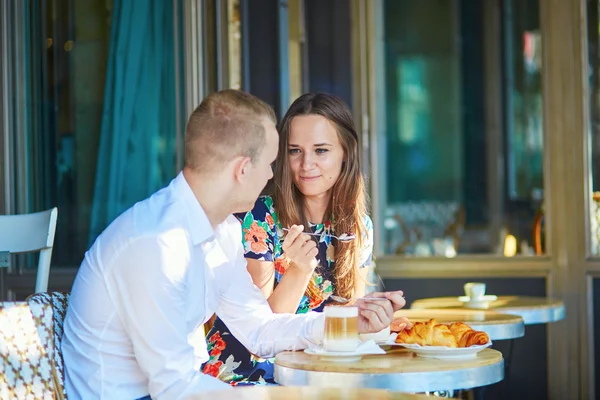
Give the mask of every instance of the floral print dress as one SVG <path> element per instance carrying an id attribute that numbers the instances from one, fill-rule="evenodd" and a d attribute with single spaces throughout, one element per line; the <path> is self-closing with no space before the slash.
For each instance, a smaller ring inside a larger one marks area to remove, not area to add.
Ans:
<path id="1" fill-rule="evenodd" d="M 273 359 L 262 359 L 250 353 L 230 332 L 223 322 L 218 317 L 207 336 L 209 359 L 202 367 L 202 372 L 216 377 L 233 385 L 245 385 L 275 383 L 273 377 Z M 282 247 L 284 232 L 277 218 L 272 198 L 268 196 L 262 196 L 257 201 L 253 210 L 244 214 L 236 215 L 242 224 L 245 253 L 246 258 L 273 262 L 275 270 L 274 283 L 275 288 L 287 269 Z M 329 221 L 322 224 L 310 224 L 310 231 L 321 236 L 318 239 L 318 265 L 313 276 L 313 281 L 318 290 L 309 298 L 305 293 L 295 313 L 305 313 L 309 311 L 321 312 L 331 301 L 329 297 L 335 293 L 335 281 L 333 273 L 335 265 L 335 255 L 334 251 L 336 239 L 331 238 L 331 225 Z M 359 264 L 363 267 L 371 266 L 373 241 L 373 229 L 371 219 L 365 215 L 365 222 L 367 229 L 367 236 L 364 241 Z"/>

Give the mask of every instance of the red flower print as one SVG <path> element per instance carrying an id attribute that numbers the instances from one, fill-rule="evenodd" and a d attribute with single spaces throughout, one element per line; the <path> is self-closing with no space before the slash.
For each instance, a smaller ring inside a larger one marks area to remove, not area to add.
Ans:
<path id="1" fill-rule="evenodd" d="M 214 347 L 214 348 L 219 350 L 220 351 L 224 350 L 226 346 L 226 344 L 224 340 L 220 338 L 215 342 Z"/>
<path id="2" fill-rule="evenodd" d="M 269 214 L 267 214 L 266 217 L 266 222 L 267 222 L 269 227 L 272 228 L 274 227 L 274 221 L 271 215 Z"/>
<path id="3" fill-rule="evenodd" d="M 213 347 L 211 351 L 211 355 L 218 355 L 222 352 L 221 351 L 225 349 L 226 345 L 225 341 L 222 338 L 219 332 L 214 333 L 209 339 L 209 342 L 213 344 Z"/>
<path id="4" fill-rule="evenodd" d="M 217 361 L 216 363 L 212 364 L 205 364 L 204 368 L 203 369 L 203 373 L 216 377 L 218 376 L 220 371 L 220 367 L 223 365 L 223 361 Z"/>
<path id="5" fill-rule="evenodd" d="M 222 339 L 220 333 L 221 332 L 216 332 L 209 338 L 209 342 L 214 342 L 220 339 Z"/>
<path id="6" fill-rule="evenodd" d="M 324 224 L 324 228 L 327 229 L 329 228 L 331 224 L 329 220 Z"/>
<path id="7" fill-rule="evenodd" d="M 267 240 L 268 236 L 266 230 L 260 227 L 256 221 L 253 221 L 249 229 L 245 230 L 244 240 L 249 243 L 251 248 L 252 252 L 259 254 L 266 253 L 268 250 Z"/>
<path id="8" fill-rule="evenodd" d="M 275 271 L 280 274 L 282 275 L 285 274 L 287 268 L 287 264 L 286 260 L 282 257 L 275 259 Z"/>
<path id="9" fill-rule="evenodd" d="M 310 298 L 309 301 L 309 305 L 310 309 L 313 309 L 319 307 L 323 302 L 324 301 L 322 297 L 318 296 L 319 297 Z"/>

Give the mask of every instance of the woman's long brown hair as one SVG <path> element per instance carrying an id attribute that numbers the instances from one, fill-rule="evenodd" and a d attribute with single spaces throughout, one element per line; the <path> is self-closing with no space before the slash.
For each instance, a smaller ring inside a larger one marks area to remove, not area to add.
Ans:
<path id="1" fill-rule="evenodd" d="M 334 234 L 352 233 L 356 236 L 355 240 L 348 242 L 337 241 L 335 245 L 335 269 L 334 274 L 337 295 L 347 298 L 353 297 L 356 282 L 359 277 L 358 271 L 362 246 L 367 234 L 364 219 L 367 210 L 367 196 L 359 159 L 358 138 L 351 112 L 341 99 L 333 95 L 324 93 L 307 93 L 298 98 L 288 109 L 279 126 L 280 139 L 278 156 L 275 164 L 273 196 L 279 220 L 283 227 L 289 227 L 294 224 L 302 224 L 308 232 L 309 226 L 304 209 L 304 197 L 294 184 L 288 158 L 288 148 L 291 122 L 294 117 L 306 115 L 321 115 L 334 124 L 344 151 L 344 159 L 340 175 L 332 189 L 332 194 L 324 220 L 330 219 Z M 312 280 L 307 289 L 307 294 L 313 295 L 317 293 L 315 284 Z"/>

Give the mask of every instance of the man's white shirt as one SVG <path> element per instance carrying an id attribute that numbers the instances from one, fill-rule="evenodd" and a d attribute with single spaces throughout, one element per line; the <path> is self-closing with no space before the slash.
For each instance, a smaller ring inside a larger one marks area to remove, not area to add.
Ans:
<path id="1" fill-rule="evenodd" d="M 241 226 L 235 217 L 231 216 L 213 230 L 205 213 L 181 173 L 167 187 L 123 213 L 101 234 L 86 254 L 73 286 L 65 322 L 62 348 L 65 364 L 67 396 L 77 399 L 136 399 L 149 394 L 155 399 L 178 399 L 195 393 L 230 387 L 224 383 L 199 371 L 200 365 L 209 360 L 202 325 L 216 312 L 240 342 L 253 353 L 267 358 L 283 350 L 305 348 L 311 343 L 318 344 L 322 340 L 324 325 L 323 315 L 315 313 L 301 315 L 273 314 L 261 291 L 254 285 L 247 271 L 243 251 Z"/>

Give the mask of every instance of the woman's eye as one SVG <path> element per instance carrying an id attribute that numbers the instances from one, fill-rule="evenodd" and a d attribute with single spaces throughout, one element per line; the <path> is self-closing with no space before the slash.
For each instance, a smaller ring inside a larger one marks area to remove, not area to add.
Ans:
<path id="1" fill-rule="evenodd" d="M 319 154 L 322 154 L 327 152 L 329 150 L 324 148 L 319 148 L 315 151 Z"/>
<path id="2" fill-rule="evenodd" d="M 288 150 L 288 154 L 297 154 L 301 151 L 298 149 L 293 148 Z"/>

